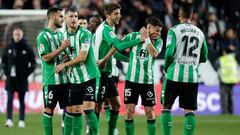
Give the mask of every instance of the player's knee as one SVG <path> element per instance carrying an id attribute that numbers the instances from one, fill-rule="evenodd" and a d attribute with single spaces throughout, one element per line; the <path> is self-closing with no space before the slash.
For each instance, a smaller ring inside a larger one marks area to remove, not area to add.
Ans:
<path id="1" fill-rule="evenodd" d="M 152 108 L 149 108 L 145 109 L 145 114 L 148 120 L 149 119 L 155 119 L 154 109 Z"/>
<path id="2" fill-rule="evenodd" d="M 121 103 L 119 102 L 115 102 L 117 103 L 111 104 L 112 110 L 119 111 L 121 106 Z"/>
<path id="3" fill-rule="evenodd" d="M 134 111 L 135 113 L 135 108 L 132 106 L 128 106 L 127 104 L 126 109 L 126 119 L 133 119 Z"/>
<path id="4" fill-rule="evenodd" d="M 98 103 L 96 104 L 95 105 L 95 112 L 96 112 L 100 113 L 102 109 L 102 105 Z"/>
<path id="5" fill-rule="evenodd" d="M 133 119 L 134 111 L 135 110 L 127 110 L 126 117 L 126 119 L 131 120 L 129 119 Z"/>
<path id="6" fill-rule="evenodd" d="M 44 111 L 45 112 L 50 114 L 54 114 L 53 113 L 54 110 L 49 108 L 45 108 Z"/>

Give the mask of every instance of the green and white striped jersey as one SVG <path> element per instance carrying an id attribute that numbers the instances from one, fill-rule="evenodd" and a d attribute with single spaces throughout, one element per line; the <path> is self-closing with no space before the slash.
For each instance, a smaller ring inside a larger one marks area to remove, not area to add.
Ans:
<path id="1" fill-rule="evenodd" d="M 180 82 L 197 83 L 198 81 L 198 67 L 200 62 L 205 62 L 207 58 L 207 46 L 205 38 L 203 33 L 200 29 L 193 25 L 189 23 L 184 23 L 177 25 L 170 29 L 168 32 L 166 44 L 165 63 L 165 69 L 167 73 L 166 78 L 171 80 L 173 81 Z"/>
<path id="2" fill-rule="evenodd" d="M 118 42 L 119 40 L 117 36 L 116 36 L 114 32 L 114 28 L 110 27 L 105 21 L 100 24 L 95 33 L 94 48 L 94 52 L 96 59 L 96 60 L 100 60 L 100 59 L 104 58 L 111 48 L 114 42 Z M 104 68 L 100 68 L 100 71 L 107 72 L 105 73 L 111 74 L 112 70 L 112 58 L 110 58 L 108 62 L 107 62 L 105 67 Z"/>
<path id="3" fill-rule="evenodd" d="M 116 64 L 117 64 L 116 58 L 112 58 L 112 70 L 111 75 L 114 76 L 118 76 L 118 68 Z M 96 35 L 94 32 L 92 39 L 93 45 L 93 49 L 95 46 L 94 47 L 95 43 L 94 45 Z"/>
<path id="4" fill-rule="evenodd" d="M 58 73 L 55 73 L 55 66 L 63 62 L 65 54 L 63 50 L 57 57 L 56 57 L 50 62 L 46 63 L 42 58 L 43 55 L 50 53 L 57 49 L 59 47 L 60 47 L 62 40 L 62 33 L 59 31 L 58 30 L 55 32 L 48 28 L 44 28 L 39 34 L 37 38 L 37 42 L 38 52 L 41 60 L 42 70 L 42 79 L 43 85 L 57 85 L 67 83 L 69 82 L 67 78 L 67 75 L 66 70 L 64 70 Z"/>
<path id="5" fill-rule="evenodd" d="M 73 33 L 69 33 L 66 31 L 63 36 L 64 36 L 64 40 L 66 37 L 71 43 L 70 47 L 68 47 L 66 51 L 71 60 L 72 60 L 78 56 L 81 48 L 87 47 L 88 53 L 86 60 L 83 62 L 78 63 L 73 66 L 69 67 L 68 68 L 68 77 L 71 83 L 75 84 L 79 84 L 85 82 L 94 78 L 96 78 L 100 77 L 100 73 L 98 68 L 96 62 L 94 54 L 92 45 L 91 44 L 92 36 L 90 31 L 85 28 L 81 28 L 79 27 L 77 31 Z"/>
<path id="6" fill-rule="evenodd" d="M 148 51 L 147 46 L 148 45 L 144 43 L 140 43 L 137 45 L 132 47 L 130 52 L 128 69 L 126 77 L 126 81 L 127 80 L 131 82 L 145 84 L 153 84 L 154 82 L 154 66 L 155 58 L 151 57 L 151 56 Z M 141 36 L 139 32 L 134 32 L 130 33 L 123 38 L 123 41 L 127 41 L 132 40 Z M 160 53 L 163 45 L 163 42 L 161 38 L 159 38 L 154 41 L 153 45 L 158 52 Z"/>

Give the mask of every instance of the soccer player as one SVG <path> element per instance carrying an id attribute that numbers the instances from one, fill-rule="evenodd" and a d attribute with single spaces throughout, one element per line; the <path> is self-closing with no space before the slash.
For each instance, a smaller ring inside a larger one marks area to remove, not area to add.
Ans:
<path id="1" fill-rule="evenodd" d="M 78 18 L 78 23 L 80 27 L 87 28 L 88 26 L 88 21 L 86 17 L 80 15 Z"/>
<path id="2" fill-rule="evenodd" d="M 165 61 L 164 66 L 166 73 L 166 77 L 163 85 L 162 92 L 162 96 L 161 101 L 163 106 L 161 119 L 162 131 L 162 135 L 171 135 L 172 122 L 171 111 L 172 106 L 177 96 L 179 96 L 179 106 L 184 109 L 185 120 L 184 121 L 184 135 L 193 135 L 195 127 L 195 111 L 197 108 L 198 79 L 198 67 L 200 63 L 206 62 L 208 53 L 206 41 L 203 33 L 200 29 L 195 26 L 191 24 L 191 17 L 193 12 L 193 8 L 192 3 L 187 3 L 185 2 L 181 4 L 179 11 L 179 16 L 180 24 L 173 27 L 168 31 L 166 45 Z"/>
<path id="3" fill-rule="evenodd" d="M 66 71 L 64 70 L 58 73 L 54 73 L 55 65 L 57 65 L 66 60 L 66 55 L 64 51 L 70 44 L 70 40 L 63 40 L 62 42 L 62 33 L 57 29 L 62 27 L 63 19 L 62 9 L 55 7 L 52 8 L 50 8 L 47 12 L 48 24 L 47 28 L 43 29 L 40 33 L 37 38 L 37 44 L 39 55 L 41 60 L 42 68 L 43 89 L 44 109 L 43 121 L 44 134 L 47 135 L 51 135 L 53 134 L 52 127 L 52 118 L 55 106 L 56 106 L 57 102 L 59 102 L 60 108 L 65 108 L 68 103 L 68 95 L 69 89 L 67 75 Z"/>
<path id="4" fill-rule="evenodd" d="M 144 40 L 146 41 L 135 46 L 130 49 L 130 55 L 128 69 L 126 77 L 126 81 L 124 93 L 124 101 L 126 109 L 126 113 L 125 124 L 126 135 L 134 135 L 134 122 L 133 117 L 136 104 L 137 106 L 139 96 L 141 96 L 142 101 L 142 105 L 144 106 L 146 118 L 147 118 L 147 123 L 148 135 L 156 135 L 156 124 L 154 112 L 154 107 L 156 103 L 155 99 L 154 78 L 154 72 L 153 68 L 155 59 L 161 51 L 163 44 L 163 42 L 160 36 L 163 24 L 158 18 L 154 17 L 149 17 L 146 21 L 146 26 L 149 36 L 150 37 Z M 128 41 L 137 38 L 141 34 L 138 32 L 133 32 L 126 35 L 123 39 L 123 41 Z"/>
<path id="5" fill-rule="evenodd" d="M 133 45 L 140 43 L 140 42 L 145 40 L 146 36 L 147 35 L 143 35 L 143 36 L 127 42 L 123 42 L 119 41 L 119 40 L 115 34 L 113 27 L 118 24 L 121 16 L 120 11 L 120 4 L 110 3 L 104 6 L 104 8 L 106 16 L 106 20 L 98 27 L 95 34 L 96 34 L 94 42 L 94 49 L 95 55 L 97 60 L 99 60 L 105 57 L 105 56 L 113 46 L 117 48 L 117 49 L 121 49 Z M 112 79 L 111 75 L 112 69 L 112 61 L 111 57 L 108 57 L 103 61 L 107 64 L 103 67 L 100 67 L 101 77 L 101 84 L 99 92 L 98 106 L 96 106 L 95 111 L 95 112 L 99 118 L 102 103 L 107 99 L 109 102 L 111 107 L 110 114 L 110 119 L 108 123 L 108 135 L 113 135 L 117 124 L 118 117 L 119 111 L 121 104 L 120 105 L 120 100 L 117 89 L 113 89 L 113 90 L 109 87 L 109 83 Z M 108 58 L 110 60 L 106 61 L 104 61 Z"/>
<path id="6" fill-rule="evenodd" d="M 99 86 L 96 84 L 99 79 L 100 75 L 99 69 L 98 69 L 93 51 L 91 44 L 91 40 L 92 36 L 90 31 L 85 28 L 79 26 L 77 20 L 78 22 L 78 11 L 74 8 L 70 8 L 65 11 L 65 19 L 67 26 L 67 31 L 63 34 L 64 38 L 69 39 L 71 43 L 70 47 L 66 50 L 71 60 L 56 66 L 56 71 L 57 73 L 61 71 L 67 67 L 68 72 L 68 76 L 70 81 L 70 103 L 71 107 L 67 107 L 67 113 L 64 120 L 65 126 L 64 135 L 70 135 L 72 129 L 74 135 L 80 135 L 82 128 L 82 110 L 85 112 L 87 121 L 91 130 L 94 135 L 98 135 L 98 125 L 97 118 L 94 112 L 97 88 Z"/>

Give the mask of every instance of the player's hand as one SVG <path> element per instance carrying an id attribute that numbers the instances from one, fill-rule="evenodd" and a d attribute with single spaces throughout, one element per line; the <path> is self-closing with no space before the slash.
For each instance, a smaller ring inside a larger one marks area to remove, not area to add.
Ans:
<path id="1" fill-rule="evenodd" d="M 62 63 L 63 62 L 64 63 L 70 60 L 69 56 L 65 54 L 64 54 Z"/>
<path id="2" fill-rule="evenodd" d="M 55 72 L 58 73 L 62 71 L 66 66 L 66 65 L 67 64 L 63 63 L 58 65 L 55 67 Z"/>
<path id="3" fill-rule="evenodd" d="M 141 39 L 142 42 L 146 40 L 145 39 L 149 37 L 149 31 L 144 27 L 143 27 L 140 29 Z"/>
<path id="4" fill-rule="evenodd" d="M 106 65 L 106 61 L 103 60 L 105 59 L 100 59 L 102 60 L 98 60 L 97 63 L 98 67 L 105 67 Z"/>
<path id="5" fill-rule="evenodd" d="M 62 42 L 61 46 L 59 46 L 63 49 L 67 48 L 70 44 L 71 43 L 70 40 L 66 39 L 65 38 Z"/>

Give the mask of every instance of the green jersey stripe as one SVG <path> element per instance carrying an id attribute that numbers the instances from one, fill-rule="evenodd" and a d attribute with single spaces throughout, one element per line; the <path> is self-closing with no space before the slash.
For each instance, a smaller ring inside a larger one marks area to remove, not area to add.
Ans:
<path id="1" fill-rule="evenodd" d="M 138 67 L 139 69 L 140 67 L 140 71 L 142 68 L 141 65 L 142 67 L 142 63 L 140 66 L 140 57 L 137 53 L 136 58 L 137 58 L 136 61 L 137 59 L 135 69 L 136 71 Z M 139 76 L 141 71 L 140 72 L 136 72 L 135 70 L 135 74 L 132 75 L 135 75 L 134 82 L 138 82 L 140 77 Z M 137 50 L 136 48 L 136 52 L 140 52 L 142 48 L 142 47 L 138 45 L 137 47 L 136 45 Z"/>
<path id="2" fill-rule="evenodd" d="M 184 76 L 184 65 L 180 64 L 178 64 L 179 66 L 179 70 L 178 73 L 179 71 L 178 81 L 179 79 L 182 83 Z"/>
<path id="3" fill-rule="evenodd" d="M 189 72 L 188 73 L 189 79 L 188 77 L 188 82 L 193 82 L 193 77 L 194 79 L 193 72 L 193 66 L 189 66 L 189 70 L 188 68 Z"/>
<path id="4" fill-rule="evenodd" d="M 151 61 L 143 61 L 143 67 L 144 65 L 143 69 L 144 67 L 144 71 L 148 71 L 149 65 L 148 63 Z M 144 72 L 144 79 L 142 83 L 147 82 L 148 82 L 148 80 L 150 76 L 149 77 L 148 72 Z"/>
<path id="5" fill-rule="evenodd" d="M 130 68 L 131 66 L 130 72 L 131 70 L 131 74 L 129 74 L 130 78 L 130 81 L 134 82 L 135 74 L 136 74 L 135 71 L 136 73 L 136 68 L 137 62 L 136 53 L 137 47 L 133 47 L 131 55 L 132 58 L 133 56 L 133 59 L 131 59 L 129 65 L 130 65 L 129 69 Z M 129 70 L 128 68 L 128 72 Z M 130 64 L 131 63 L 133 64 Z"/>
<path id="6" fill-rule="evenodd" d="M 150 57 L 148 63 L 148 70 L 147 68 L 148 73 L 147 78 L 148 76 L 148 81 L 145 81 L 149 83 L 147 84 L 153 84 L 154 82 L 153 71 L 155 70 L 153 68 L 155 67 L 151 65 L 154 65 L 154 60 L 152 60 L 152 57 Z"/>

